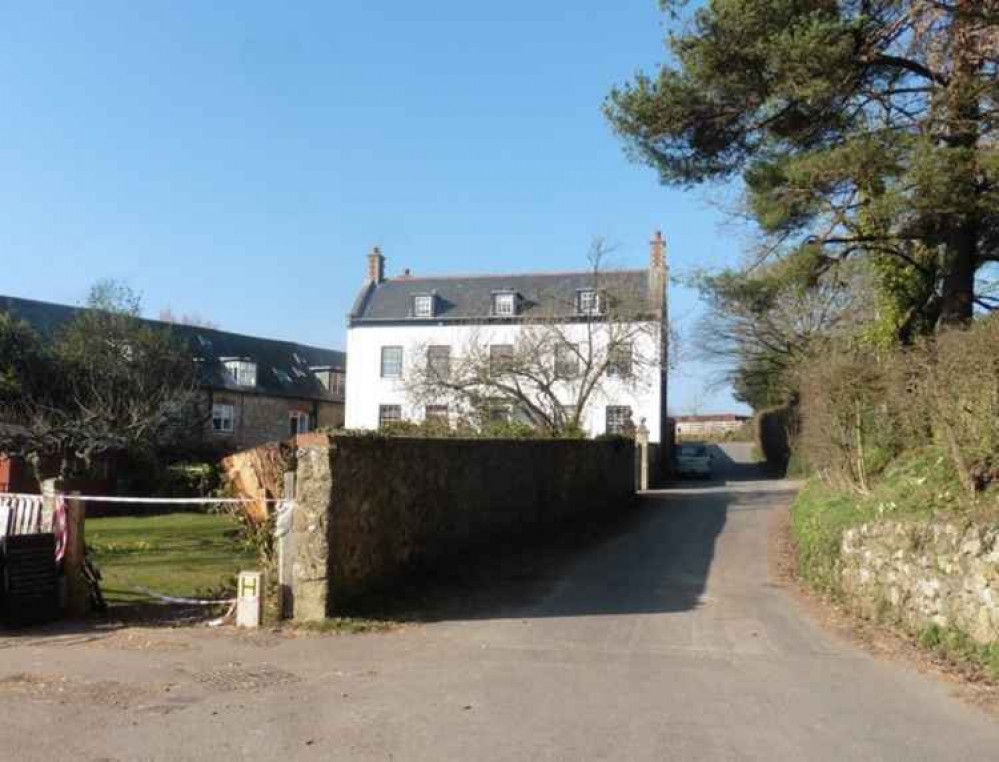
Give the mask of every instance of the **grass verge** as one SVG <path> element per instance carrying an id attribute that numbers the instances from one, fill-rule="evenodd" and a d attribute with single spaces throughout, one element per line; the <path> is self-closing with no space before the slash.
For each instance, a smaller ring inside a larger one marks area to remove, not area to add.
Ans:
<path id="1" fill-rule="evenodd" d="M 887 468 L 869 493 L 865 495 L 833 489 L 816 478 L 811 479 L 799 494 L 791 509 L 792 529 L 798 549 L 798 573 L 809 585 L 826 593 L 837 593 L 840 545 L 844 531 L 854 526 L 872 521 L 911 518 L 928 518 L 937 513 L 965 514 L 994 512 L 996 505 L 996 491 L 983 495 L 978 503 L 971 505 L 961 487 L 950 459 L 936 448 L 928 448 L 901 458 Z"/>
<path id="2" fill-rule="evenodd" d="M 940 659 L 959 665 L 969 664 L 980 669 L 993 681 L 999 681 L 999 644 L 991 644 L 985 645 L 978 643 L 965 633 L 955 628 L 943 628 L 933 625 L 920 631 L 916 636 L 917 644 L 930 651 Z"/>
<path id="3" fill-rule="evenodd" d="M 902 457 L 888 467 L 867 496 L 834 489 L 814 478 L 806 484 L 791 507 L 791 531 L 796 545 L 796 570 L 799 578 L 811 588 L 843 602 L 840 585 L 840 553 L 843 534 L 850 527 L 881 520 L 927 519 L 940 513 L 980 520 L 994 519 L 999 512 L 999 492 L 994 488 L 972 503 L 962 489 L 950 459 L 936 448 L 928 449 Z M 879 624 L 913 637 L 917 644 L 943 662 L 979 673 L 993 681 L 999 681 L 999 644 L 982 645 L 960 630 L 935 625 L 916 631 L 903 625 L 887 606 L 876 618 Z"/>
<path id="4" fill-rule="evenodd" d="M 258 566 L 255 554 L 240 541 L 238 524 L 232 518 L 213 514 L 180 512 L 153 516 L 95 518 L 86 520 L 86 541 L 102 574 L 105 597 L 111 605 L 153 603 L 157 600 L 135 588 L 141 587 L 170 596 L 218 598 L 231 595 L 235 589 L 235 574 L 241 570 Z"/>

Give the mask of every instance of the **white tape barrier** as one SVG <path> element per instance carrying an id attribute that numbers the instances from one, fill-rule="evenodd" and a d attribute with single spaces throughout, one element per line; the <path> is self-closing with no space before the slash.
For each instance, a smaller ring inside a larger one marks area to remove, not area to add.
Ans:
<path id="1" fill-rule="evenodd" d="M 83 502 L 93 502 L 154 505 L 161 504 L 191 505 L 218 504 L 279 504 L 287 502 L 285 498 L 216 498 L 210 497 L 180 498 L 133 497 L 111 496 L 75 495 L 64 493 L 55 493 L 59 495 Z M 44 495 L 15 493 L 0 493 L 0 506 L 5 498 L 37 501 L 40 505 Z"/>
<path id="2" fill-rule="evenodd" d="M 210 606 L 215 605 L 233 604 L 238 600 L 234 598 L 222 599 L 199 599 L 171 596 L 156 592 L 147 588 L 138 586 L 128 586 L 131 590 L 142 593 L 148 596 L 168 603 L 190 605 Z"/>
<path id="3" fill-rule="evenodd" d="M 57 493 L 60 506 L 64 498 L 88 502 L 154 505 L 216 505 L 275 504 L 275 535 L 280 538 L 290 533 L 294 501 L 285 499 L 261 498 L 153 498 L 81 495 L 69 495 Z M 10 493 L 0 493 L 0 537 L 11 522 L 16 522 L 20 525 L 25 521 L 17 517 L 27 509 L 31 521 L 41 521 L 43 496 L 34 494 Z M 229 605 L 229 609 L 222 617 L 208 622 L 208 626 L 219 626 L 232 616 L 238 599 L 197 599 L 165 595 L 144 587 L 130 585 L 130 589 L 166 603 L 186 605 L 208 606 Z"/>
<path id="4" fill-rule="evenodd" d="M 275 518 L 274 533 L 275 539 L 279 539 L 289 534 L 292 528 L 292 521 L 294 501 L 290 500 L 283 500 L 278 502 L 275 511 Z"/>
<path id="5" fill-rule="evenodd" d="M 191 498 L 153 498 L 106 496 L 68 495 L 71 499 L 86 502 L 122 503 L 135 504 L 147 504 L 151 505 L 158 504 L 194 505 L 203 504 L 248 504 L 271 503 L 282 503 L 284 499 L 258 498 L 213 498 L 209 497 Z"/>
<path id="6" fill-rule="evenodd" d="M 228 605 L 227 609 L 220 617 L 204 622 L 205 626 L 214 627 L 222 626 L 234 616 L 238 599 L 202 600 L 171 596 L 167 596 L 145 588 L 133 586 L 129 589 L 143 593 L 148 596 L 169 603 L 191 605 Z"/>

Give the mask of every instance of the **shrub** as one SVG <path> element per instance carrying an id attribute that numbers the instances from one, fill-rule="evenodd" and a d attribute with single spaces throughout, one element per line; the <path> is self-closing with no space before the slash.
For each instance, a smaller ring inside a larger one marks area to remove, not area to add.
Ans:
<path id="1" fill-rule="evenodd" d="M 444 438 L 469 439 L 587 439 L 587 433 L 579 427 L 569 428 L 555 435 L 545 430 L 523 422 L 500 420 L 483 422 L 477 425 L 464 421 L 459 421 L 453 425 L 445 421 L 433 420 L 423 421 L 397 421 L 384 426 L 376 432 L 367 432 L 374 436 L 439 439 Z M 345 432 L 336 431 L 332 434 L 339 435 Z"/>
<path id="2" fill-rule="evenodd" d="M 886 354 L 856 347 L 831 353 L 806 365 L 801 375 L 801 435 L 797 445 L 805 461 L 830 484 L 867 494 L 873 483 L 900 454 L 936 444 L 952 462 L 964 491 L 973 499 L 999 476 L 999 316 L 980 320 L 968 329 L 951 329 L 917 345 Z"/>
<path id="3" fill-rule="evenodd" d="M 792 451 L 793 443 L 797 433 L 798 425 L 797 411 L 792 403 L 760 411 L 755 418 L 755 441 L 769 468 L 777 475 L 783 476 L 787 473 Z"/>

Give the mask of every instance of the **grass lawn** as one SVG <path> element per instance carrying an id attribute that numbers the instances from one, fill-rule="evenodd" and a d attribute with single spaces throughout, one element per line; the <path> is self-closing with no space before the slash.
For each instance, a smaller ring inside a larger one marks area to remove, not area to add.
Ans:
<path id="1" fill-rule="evenodd" d="M 104 595 L 110 604 L 147 603 L 155 600 L 132 588 L 143 587 L 166 595 L 215 598 L 231 594 L 235 587 L 234 574 L 241 570 L 258 567 L 254 553 L 240 542 L 235 521 L 225 516 L 200 513 L 173 513 L 155 516 L 97 518 L 86 520 L 86 543 L 94 552 L 94 558 L 102 574 Z"/>

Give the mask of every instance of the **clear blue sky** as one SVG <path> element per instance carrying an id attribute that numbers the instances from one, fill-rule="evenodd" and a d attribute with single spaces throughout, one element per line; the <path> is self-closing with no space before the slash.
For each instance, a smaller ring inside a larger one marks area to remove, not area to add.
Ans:
<path id="1" fill-rule="evenodd" d="M 440 0 L 352 3 L 59 2 L 27 1 L 0 3 L 0 293 L 77 304 L 98 277 L 120 278 L 142 293 L 146 313 L 154 317 L 164 306 L 210 318 L 224 329 L 333 347 L 345 343 L 345 315 L 364 276 L 365 255 L 374 243 L 383 248 L 391 275 L 409 267 L 416 273 L 579 269 L 594 235 L 615 245 L 618 266 L 644 267 L 653 230 L 664 230 L 674 270 L 733 262 L 741 243 L 711 204 L 713 190 L 684 192 L 662 188 L 653 170 L 629 162 L 599 111 L 608 89 L 662 59 L 663 18 L 655 0 L 476 3 Z M 733 409 L 728 391 L 706 391 L 709 370 L 686 360 L 674 381 L 670 407 L 677 412 Z M 688 329 L 697 305 L 693 294 L 674 288 L 673 312 Z"/>

